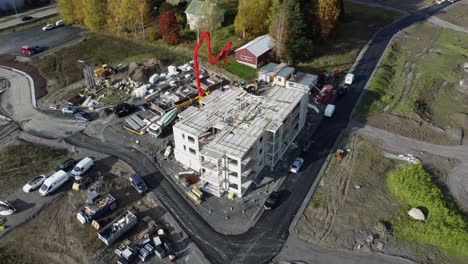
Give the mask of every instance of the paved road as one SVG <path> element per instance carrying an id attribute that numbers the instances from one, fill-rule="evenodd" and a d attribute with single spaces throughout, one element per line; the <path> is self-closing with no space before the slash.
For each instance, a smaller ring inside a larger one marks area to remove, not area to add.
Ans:
<path id="1" fill-rule="evenodd" d="M 362 134 L 381 140 L 385 148 L 401 153 L 411 153 L 417 156 L 421 151 L 445 157 L 453 158 L 462 161 L 457 167 L 452 170 L 448 176 L 448 187 L 459 203 L 465 210 L 468 210 L 468 178 L 466 174 L 468 171 L 468 145 L 450 146 L 432 144 L 401 136 L 381 129 L 366 125 L 354 121 L 350 123 L 350 128 Z"/>
<path id="2" fill-rule="evenodd" d="M 30 80 L 23 75 L 5 68 L 0 67 L 0 76 L 7 78 L 11 84 L 7 90 L 0 95 L 0 108 L 4 111 L 1 113 L 11 118 L 20 124 L 21 128 L 33 134 L 48 138 L 61 138 L 83 130 L 86 126 L 86 123 L 74 120 L 71 117 L 67 118 L 62 118 L 58 116 L 54 116 L 38 110 L 33 107 L 33 98 L 31 94 L 31 85 Z"/>
<path id="3" fill-rule="evenodd" d="M 58 13 L 59 12 L 57 7 L 55 6 L 48 6 L 46 7 L 32 10 L 22 13 L 17 14 L 19 15 L 13 15 L 5 17 L 1 17 L 0 20 L 0 30 L 3 29 L 29 22 L 27 21 L 23 21 L 20 19 L 24 16 L 29 15 L 37 19 L 37 18 L 41 18 L 53 15 Z"/>
<path id="4" fill-rule="evenodd" d="M 46 47 L 50 49 L 60 46 L 77 39 L 81 37 L 82 29 L 70 26 L 65 26 L 46 31 L 42 31 L 42 25 L 38 25 L 32 27 L 0 35 L 0 54 L 22 55 L 20 48 L 22 45 Z"/>
<path id="5" fill-rule="evenodd" d="M 286 179 L 280 189 L 287 193 L 278 208 L 264 213 L 255 226 L 245 233 L 240 235 L 228 236 L 217 233 L 204 221 L 174 188 L 157 170 L 152 161 L 139 151 L 121 145 L 108 143 L 79 133 L 65 139 L 68 143 L 114 156 L 126 162 L 133 167 L 136 172 L 151 180 L 150 185 L 156 195 L 200 249 L 212 263 L 268 263 L 282 248 L 288 236 L 288 228 L 316 177 L 326 157 L 330 152 L 333 145 L 340 132 L 347 127 L 350 113 L 387 44 L 395 33 L 443 7 L 443 5 L 426 9 L 421 13 L 413 14 L 387 27 L 378 34 L 372 42 L 355 69 L 356 79 L 355 88 L 342 100 L 333 118 L 324 120 L 317 131 L 313 136 L 314 144 L 311 152 L 305 159 L 304 171 Z M 350 254 L 345 258 L 332 254 L 327 250 L 315 249 L 314 254 L 320 255 L 320 261 L 326 263 L 358 262 L 363 263 L 395 263 L 395 258 L 388 256 L 378 256 L 366 257 Z"/>

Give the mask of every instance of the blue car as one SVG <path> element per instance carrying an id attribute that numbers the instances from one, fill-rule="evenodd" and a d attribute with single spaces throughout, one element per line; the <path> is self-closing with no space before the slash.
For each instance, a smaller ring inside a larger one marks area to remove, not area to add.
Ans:
<path id="1" fill-rule="evenodd" d="M 89 114 L 89 113 L 83 111 L 79 111 L 74 114 L 75 119 L 82 121 L 88 122 L 92 121 L 92 119 L 90 115 Z"/>
<path id="2" fill-rule="evenodd" d="M 62 113 L 71 114 L 75 114 L 78 110 L 77 108 L 69 107 L 66 107 L 62 108 Z"/>

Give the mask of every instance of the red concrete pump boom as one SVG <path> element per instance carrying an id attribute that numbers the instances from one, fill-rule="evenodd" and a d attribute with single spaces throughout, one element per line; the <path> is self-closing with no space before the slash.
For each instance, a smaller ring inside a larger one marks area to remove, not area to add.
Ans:
<path id="1" fill-rule="evenodd" d="M 217 62 L 223 53 L 225 54 L 221 68 L 221 72 L 222 72 L 227 59 L 231 49 L 232 43 L 231 41 L 228 41 L 222 49 L 216 56 L 213 60 L 212 56 L 210 34 L 208 31 L 204 31 L 201 35 L 199 40 L 195 48 L 193 53 L 193 57 L 195 73 L 198 94 L 200 98 L 204 96 L 205 95 L 202 90 L 201 88 L 199 72 L 198 51 L 204 39 L 207 38 L 208 59 L 210 64 L 213 65 Z"/>

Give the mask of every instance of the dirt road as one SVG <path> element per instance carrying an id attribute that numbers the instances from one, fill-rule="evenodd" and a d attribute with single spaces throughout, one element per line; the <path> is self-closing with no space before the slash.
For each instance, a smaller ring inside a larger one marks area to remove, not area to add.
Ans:
<path id="1" fill-rule="evenodd" d="M 448 186 L 451 192 L 457 200 L 464 210 L 468 210 L 468 177 L 466 173 L 468 170 L 468 145 L 449 146 L 432 144 L 405 137 L 377 128 L 362 124 L 353 120 L 349 126 L 350 129 L 371 137 L 381 140 L 383 145 L 387 149 L 400 153 L 410 153 L 417 156 L 420 152 L 428 152 L 440 156 L 452 158 L 460 160 L 462 162 L 448 175 Z"/>

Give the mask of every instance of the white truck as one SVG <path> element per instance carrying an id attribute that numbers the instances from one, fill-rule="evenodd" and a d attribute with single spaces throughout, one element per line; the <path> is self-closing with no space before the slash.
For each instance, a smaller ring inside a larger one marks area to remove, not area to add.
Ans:
<path id="1" fill-rule="evenodd" d="M 44 181 L 40 189 L 39 188 L 39 193 L 41 196 L 45 196 L 51 193 L 60 187 L 66 182 L 70 179 L 68 175 L 65 171 L 61 170 L 60 170 L 56 172 L 51 176 Z"/>
<path id="2" fill-rule="evenodd" d="M 162 135 L 165 130 L 175 119 L 176 118 L 178 113 L 178 109 L 174 107 L 174 109 L 164 114 L 157 122 L 150 125 L 147 129 L 148 133 L 152 136 L 156 138 L 157 138 Z"/>
<path id="3" fill-rule="evenodd" d="M 326 108 L 325 107 L 324 116 L 327 117 L 332 117 L 335 111 L 336 107 L 336 106 L 332 104 L 328 104 Z"/>

